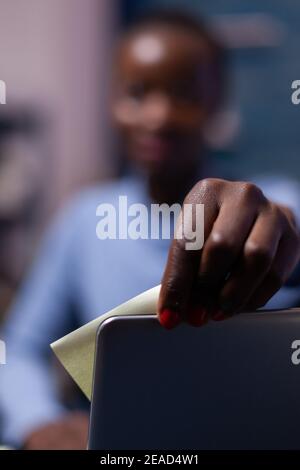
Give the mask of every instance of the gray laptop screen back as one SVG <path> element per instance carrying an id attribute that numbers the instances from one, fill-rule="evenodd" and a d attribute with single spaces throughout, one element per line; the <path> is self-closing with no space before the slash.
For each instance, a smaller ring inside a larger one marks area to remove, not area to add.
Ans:
<path id="1" fill-rule="evenodd" d="M 154 316 L 122 317 L 107 320 L 98 331 L 89 443 L 89 449 L 144 449 L 178 450 L 187 449 L 300 449 L 300 367 L 292 363 L 292 343 L 300 337 L 300 315 L 296 313 L 282 313 L 246 314 L 224 322 L 210 322 L 206 327 L 196 328 L 184 325 L 170 331 L 163 329 Z"/>

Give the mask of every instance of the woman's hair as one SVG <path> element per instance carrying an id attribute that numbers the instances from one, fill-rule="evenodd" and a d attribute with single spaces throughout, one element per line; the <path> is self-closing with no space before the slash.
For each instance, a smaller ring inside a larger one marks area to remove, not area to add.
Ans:
<path id="1" fill-rule="evenodd" d="M 211 52 L 213 68 L 213 72 L 217 78 L 218 77 L 220 97 L 224 97 L 227 83 L 227 56 L 225 48 L 219 41 L 207 26 L 206 23 L 200 15 L 191 16 L 193 15 L 177 9 L 159 9 L 155 10 L 151 10 L 138 17 L 127 26 L 126 31 L 126 35 L 132 35 L 148 27 L 159 26 L 178 29 L 184 32 L 192 33 L 199 37 L 200 40 L 206 43 Z"/>

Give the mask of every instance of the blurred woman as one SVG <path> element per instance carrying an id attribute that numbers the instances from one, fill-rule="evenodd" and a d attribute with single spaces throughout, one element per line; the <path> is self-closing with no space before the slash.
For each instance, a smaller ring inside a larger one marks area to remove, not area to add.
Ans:
<path id="1" fill-rule="evenodd" d="M 299 289 L 285 286 L 275 295 L 276 291 L 288 280 L 298 260 L 299 237 L 292 209 L 299 206 L 300 192 L 282 182 L 282 205 L 268 199 L 258 187 L 251 183 L 207 179 L 206 155 L 203 136 L 205 127 L 221 105 L 226 87 L 225 53 L 202 23 L 182 14 L 161 12 L 144 18 L 124 35 L 118 48 L 115 69 L 113 115 L 123 138 L 123 146 L 128 164 L 127 175 L 120 180 L 92 188 L 80 194 L 59 217 L 47 235 L 35 264 L 14 306 L 5 329 L 9 364 L 1 370 L 0 404 L 4 423 L 3 439 L 6 443 L 30 449 L 86 448 L 88 414 L 67 410 L 60 399 L 51 369 L 49 344 L 72 329 L 89 321 L 120 303 L 159 283 L 165 268 L 158 312 L 161 324 L 170 329 L 183 320 L 199 327 L 211 319 L 220 320 L 250 307 L 255 308 L 264 304 L 272 297 L 271 306 L 291 306 L 298 301 Z M 116 209 L 118 218 L 119 195 L 127 195 L 128 204 L 142 203 L 149 207 L 151 203 L 205 203 L 205 243 L 202 251 L 187 252 L 180 241 L 172 242 L 163 238 L 126 238 L 98 240 L 95 234 L 97 206 L 101 203 L 111 203 Z M 262 184 L 265 194 L 274 194 L 274 184 L 270 181 Z"/>

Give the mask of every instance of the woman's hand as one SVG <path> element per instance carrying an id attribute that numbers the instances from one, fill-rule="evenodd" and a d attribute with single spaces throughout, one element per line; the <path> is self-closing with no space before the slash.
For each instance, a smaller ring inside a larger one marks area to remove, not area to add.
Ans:
<path id="1" fill-rule="evenodd" d="M 158 306 L 159 321 L 167 328 L 172 328 L 182 321 L 186 321 L 196 326 L 201 326 L 211 318 L 215 320 L 222 320 L 242 311 L 253 310 L 263 306 L 287 280 L 299 260 L 300 236 L 292 212 L 287 207 L 276 204 L 266 198 L 260 189 L 253 184 L 244 182 L 233 182 L 217 179 L 205 179 L 196 184 L 185 199 L 184 204 L 204 204 L 204 245 L 201 250 L 193 251 L 186 250 L 186 239 L 174 239 L 170 247 L 167 264 L 164 272 Z"/>
<path id="2" fill-rule="evenodd" d="M 73 412 L 57 421 L 50 423 L 44 425 L 35 430 L 28 436 L 24 445 L 24 450 L 85 450 L 87 446 L 88 432 L 89 418 L 87 414 L 82 412 Z"/>

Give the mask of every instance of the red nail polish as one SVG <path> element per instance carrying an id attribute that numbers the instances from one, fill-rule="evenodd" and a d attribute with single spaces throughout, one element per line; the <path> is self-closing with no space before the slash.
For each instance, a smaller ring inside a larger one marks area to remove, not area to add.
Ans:
<path id="1" fill-rule="evenodd" d="M 159 313 L 159 320 L 162 326 L 163 326 L 167 329 L 171 329 L 177 326 L 181 321 L 181 319 L 178 313 L 170 309 L 166 308 Z"/>
<path id="2" fill-rule="evenodd" d="M 207 322 L 208 318 L 208 315 L 207 310 L 198 306 L 193 308 L 192 308 L 188 315 L 187 321 L 192 325 L 198 327 L 203 325 Z"/>
<path id="3" fill-rule="evenodd" d="M 226 319 L 227 318 L 223 311 L 221 310 L 215 310 L 212 314 L 211 316 L 214 321 L 222 321 Z"/>

